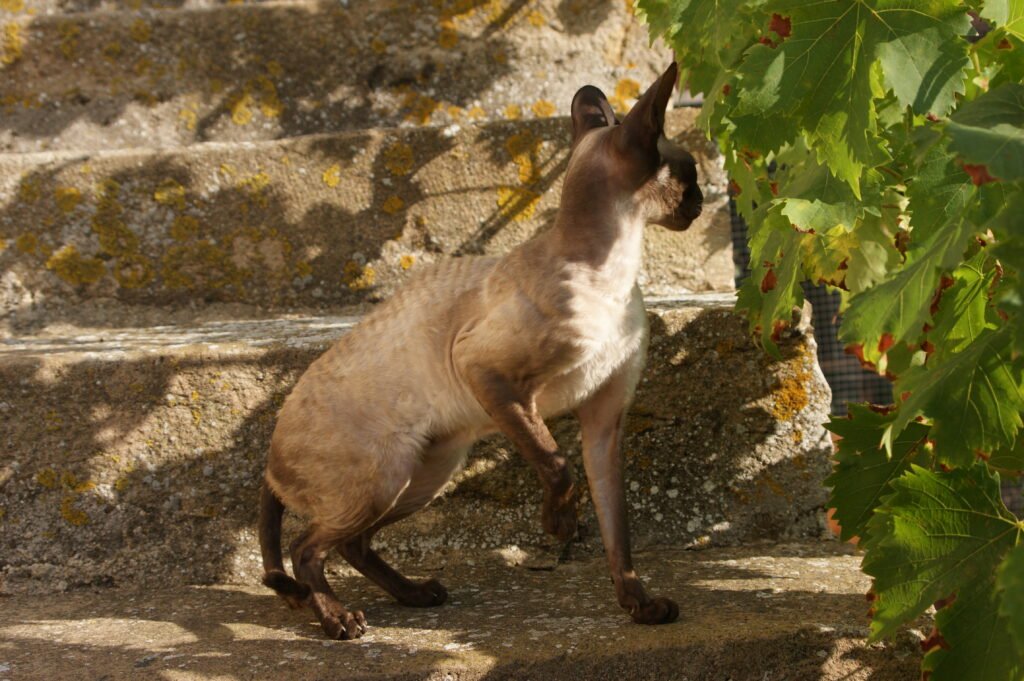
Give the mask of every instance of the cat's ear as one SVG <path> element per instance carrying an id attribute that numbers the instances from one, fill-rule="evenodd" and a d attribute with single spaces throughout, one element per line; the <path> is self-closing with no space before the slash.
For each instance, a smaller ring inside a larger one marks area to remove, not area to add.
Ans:
<path id="1" fill-rule="evenodd" d="M 678 79 L 678 67 L 674 61 L 666 70 L 647 90 L 623 120 L 619 135 L 624 146 L 655 149 L 659 138 L 664 132 L 665 115 L 666 109 Z"/>
<path id="2" fill-rule="evenodd" d="M 595 128 L 617 125 L 618 121 L 611 106 L 603 92 L 595 86 L 588 85 L 579 89 L 572 100 L 571 111 L 571 116 L 573 128 L 573 145 L 587 132 Z"/>

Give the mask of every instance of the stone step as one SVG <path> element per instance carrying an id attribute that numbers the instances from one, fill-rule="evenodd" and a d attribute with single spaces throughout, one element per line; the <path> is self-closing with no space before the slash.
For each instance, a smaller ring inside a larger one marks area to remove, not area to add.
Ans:
<path id="1" fill-rule="evenodd" d="M 277 410 L 302 370 L 358 319 L 354 316 L 241 317 L 236 307 L 233 317 L 208 315 L 191 323 L 152 325 L 152 314 L 138 315 L 138 326 L 116 328 L 98 323 L 54 324 L 0 341 L 0 556 L 1 592 L 23 592 L 103 585 L 166 585 L 256 580 L 261 572 L 254 529 L 257 491 Z M 651 336 L 649 362 L 625 430 L 626 473 L 634 545 L 641 548 L 662 544 L 701 546 L 819 535 L 831 449 L 824 429 L 830 394 L 816 366 L 813 338 L 797 334 L 782 341 L 784 359 L 775 362 L 751 343 L 744 321 L 731 312 L 732 295 L 716 294 L 648 301 Z M 378 544 L 392 557 L 455 561 L 467 551 L 494 550 L 541 569 L 549 568 L 565 548 L 552 545 L 539 526 L 539 487 L 532 472 L 502 437 L 480 443 L 448 492 L 426 510 L 381 532 Z M 586 493 L 581 500 L 581 537 L 568 548 L 575 555 L 599 555 L 601 542 Z M 583 480 L 575 419 L 553 421 L 551 430 Z M 300 527 L 294 520 L 285 527 L 291 537 Z"/>
<path id="2" fill-rule="evenodd" d="M 207 302 L 238 302 L 277 308 L 344 305 L 382 298 L 423 265 L 449 253 L 504 253 L 549 223 L 557 207 L 568 154 L 570 122 L 563 118 L 434 128 L 372 130 L 249 144 L 211 143 L 172 151 L 134 150 L 93 153 L 0 154 L 0 318 L 20 310 L 107 298 L 138 304 L 187 306 Z M 670 111 L 669 129 L 698 159 L 705 214 L 685 233 L 649 227 L 642 284 L 651 292 L 732 290 L 733 275 L 726 183 L 716 149 L 693 129 L 694 109 Z"/>
<path id="3" fill-rule="evenodd" d="M 309 0 L 302 2 L 267 2 L 160 11 L 103 11 L 52 16 L 8 13 L 0 40 L 0 151 L 91 150 L 145 146 L 180 146 L 205 141 L 250 141 L 385 126 L 463 123 L 480 119 L 533 118 L 566 113 L 575 90 L 588 82 L 604 88 L 621 110 L 668 65 L 672 53 L 661 45 L 650 46 L 647 30 L 619 0 L 352 0 L 348 2 Z M 3 5 L 32 10 L 31 0 L 7 0 Z"/>
<path id="4" fill-rule="evenodd" d="M 432 610 L 401 608 L 359 575 L 331 579 L 344 601 L 364 610 L 370 627 L 359 641 L 326 641 L 309 611 L 293 612 L 267 590 L 254 584 L 148 590 L 103 589 L 90 592 L 5 598 L 0 617 L 0 676 L 24 680 L 168 679 L 188 681 L 215 679 L 315 679 L 500 681 L 509 679 L 618 681 L 622 680 L 752 681 L 905 681 L 919 676 L 921 630 L 902 631 L 893 641 L 865 645 L 868 580 L 858 571 L 858 559 L 833 542 L 690 551 L 668 546 L 636 556 L 651 591 L 678 599 L 682 613 L 678 623 L 649 627 L 631 624 L 614 602 L 603 558 L 572 560 L 545 572 L 510 566 L 496 554 L 472 560 L 405 565 L 410 575 L 441 578 L 450 591 L 448 604 Z"/>

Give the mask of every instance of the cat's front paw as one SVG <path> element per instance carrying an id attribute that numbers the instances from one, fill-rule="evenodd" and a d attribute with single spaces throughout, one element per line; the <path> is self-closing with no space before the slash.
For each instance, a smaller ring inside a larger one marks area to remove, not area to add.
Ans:
<path id="1" fill-rule="evenodd" d="M 556 537 L 559 541 L 566 542 L 576 536 L 578 525 L 578 521 L 574 488 L 570 488 L 568 493 L 559 497 L 551 496 L 545 496 L 542 508 L 542 526 L 546 532 Z"/>

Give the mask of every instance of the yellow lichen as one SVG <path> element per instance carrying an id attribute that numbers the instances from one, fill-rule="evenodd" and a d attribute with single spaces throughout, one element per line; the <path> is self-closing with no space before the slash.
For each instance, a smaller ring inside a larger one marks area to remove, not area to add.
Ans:
<path id="1" fill-rule="evenodd" d="M 195 131 L 197 126 L 198 118 L 197 112 L 195 110 L 188 108 L 184 108 L 179 111 L 178 117 L 183 123 L 186 129 L 190 131 Z"/>
<path id="2" fill-rule="evenodd" d="M 495 51 L 490 55 L 494 62 L 500 65 L 505 65 L 508 61 L 508 53 L 500 49 Z"/>
<path id="3" fill-rule="evenodd" d="M 18 191 L 20 200 L 27 203 L 34 203 L 42 196 L 42 192 L 39 179 L 34 177 L 24 177 L 20 182 Z"/>
<path id="4" fill-rule="evenodd" d="M 74 285 L 91 284 L 99 280 L 104 274 L 105 270 L 103 262 L 97 258 L 82 256 L 74 245 L 67 244 L 50 256 L 46 263 L 46 267 L 66 282 Z"/>
<path id="5" fill-rule="evenodd" d="M 236 186 L 245 192 L 250 200 L 262 207 L 266 207 L 269 203 L 264 191 L 271 181 L 270 176 L 263 170 L 237 181 Z"/>
<path id="6" fill-rule="evenodd" d="M 140 18 L 133 22 L 130 30 L 130 34 L 133 40 L 139 43 L 147 43 L 151 38 L 152 30 L 150 25 L 144 20 Z"/>
<path id="7" fill-rule="evenodd" d="M 384 165 L 393 175 L 402 176 L 409 174 L 413 167 L 414 162 L 413 151 L 409 145 L 402 142 L 397 142 L 384 150 Z"/>
<path id="8" fill-rule="evenodd" d="M 6 240 L 2 238 L 0 238 L 0 254 L 4 253 L 7 249 L 8 245 Z"/>
<path id="9" fill-rule="evenodd" d="M 788 421 L 792 419 L 809 404 L 809 399 L 806 386 L 811 377 L 809 371 L 802 367 L 792 375 L 783 379 L 780 385 L 773 393 L 771 412 L 775 420 Z"/>
<path id="10" fill-rule="evenodd" d="M 118 258 L 112 269 L 113 276 L 122 287 L 130 289 L 142 287 L 151 281 L 154 276 L 152 264 L 148 258 L 138 253 L 132 253 Z"/>
<path id="11" fill-rule="evenodd" d="M 0 53 L 0 63 L 8 65 L 13 63 L 20 59 L 23 55 L 23 47 L 24 41 L 21 34 L 21 27 L 17 24 L 12 22 L 4 25 L 3 34 L 3 49 Z"/>
<path id="12" fill-rule="evenodd" d="M 116 491 L 120 492 L 124 492 L 129 486 L 130 482 L 130 478 L 127 476 L 120 476 L 114 483 L 113 487 Z"/>
<path id="13" fill-rule="evenodd" d="M 386 53 L 387 45 L 382 39 L 376 38 L 371 41 L 370 46 L 372 51 L 379 55 Z"/>
<path id="14" fill-rule="evenodd" d="M 525 221 L 532 217 L 540 197 L 538 193 L 522 187 L 502 187 L 497 190 L 497 205 L 502 215 L 516 221 Z"/>
<path id="15" fill-rule="evenodd" d="M 539 11 L 535 9 L 527 15 L 527 21 L 535 27 L 543 27 L 546 23 L 546 19 L 543 14 Z"/>
<path id="16" fill-rule="evenodd" d="M 535 115 L 539 117 L 549 117 L 555 114 L 557 110 L 556 106 L 550 100 L 539 100 L 533 104 L 531 108 Z"/>
<path id="17" fill-rule="evenodd" d="M 414 122 L 423 125 L 429 123 L 434 112 L 438 110 L 441 106 L 439 102 L 429 97 L 411 92 L 404 96 L 402 107 L 408 110 L 405 116 L 406 121 Z"/>
<path id="18" fill-rule="evenodd" d="M 270 60 L 266 62 L 265 67 L 269 75 L 273 77 L 277 78 L 281 77 L 284 73 L 284 69 L 280 63 L 274 60 Z"/>
<path id="19" fill-rule="evenodd" d="M 438 45 L 444 49 L 453 49 L 458 43 L 458 34 L 453 27 L 442 27 L 438 39 Z"/>
<path id="20" fill-rule="evenodd" d="M 231 112 L 231 118 L 233 123 L 240 126 L 247 125 L 252 119 L 253 114 L 250 107 L 253 103 L 253 98 L 248 92 L 244 92 L 239 95 L 232 98 L 228 105 L 228 107 Z"/>
<path id="21" fill-rule="evenodd" d="M 614 94 L 609 100 L 616 110 L 620 112 L 625 112 L 629 110 L 631 101 L 637 99 L 640 93 L 640 83 L 630 78 L 624 78 L 617 83 Z"/>
<path id="22" fill-rule="evenodd" d="M 64 22 L 59 27 L 59 31 L 61 35 L 61 39 L 60 50 L 65 59 L 72 60 L 75 56 L 78 44 L 78 37 L 81 31 L 81 27 L 75 24 Z"/>
<path id="23" fill-rule="evenodd" d="M 232 283 L 239 283 L 241 278 L 223 249 L 206 241 L 170 247 L 162 258 L 160 274 L 168 288 L 183 288 L 193 290 L 205 288 L 218 289 Z"/>
<path id="24" fill-rule="evenodd" d="M 447 114 L 453 119 L 458 120 L 463 115 L 464 111 L 462 108 L 456 105 L 447 105 L 446 110 Z"/>
<path id="25" fill-rule="evenodd" d="M 344 279 L 349 288 L 354 291 L 363 290 L 372 286 L 375 280 L 375 271 L 369 266 L 362 266 L 353 261 L 349 261 L 345 266 L 344 275 Z"/>
<path id="26" fill-rule="evenodd" d="M 517 120 L 521 118 L 522 112 L 521 107 L 516 104 L 509 104 L 504 110 L 504 116 L 510 120 Z"/>
<path id="27" fill-rule="evenodd" d="M 53 432 L 61 430 L 63 425 L 63 420 L 60 415 L 56 410 L 50 410 L 45 414 L 44 419 L 46 423 L 46 430 L 49 432 Z"/>
<path id="28" fill-rule="evenodd" d="M 536 137 L 527 129 L 510 137 L 506 142 L 506 149 L 518 167 L 518 176 L 521 183 L 528 185 L 533 184 L 541 178 L 538 155 L 543 141 Z"/>
<path id="29" fill-rule="evenodd" d="M 308 262 L 301 261 L 296 264 L 296 271 L 299 276 L 304 277 L 308 276 L 312 274 L 313 270 L 312 266 Z"/>
<path id="30" fill-rule="evenodd" d="M 82 200 L 81 192 L 77 188 L 71 187 L 57 187 L 55 190 L 55 200 L 59 209 L 65 213 L 69 213 L 73 211 Z"/>
<path id="31" fill-rule="evenodd" d="M 170 234 L 173 239 L 180 241 L 186 241 L 196 236 L 199 230 L 199 221 L 194 217 L 186 215 L 176 216 L 170 229 Z"/>
<path id="32" fill-rule="evenodd" d="M 467 112 L 467 116 L 472 119 L 476 120 L 486 117 L 486 112 L 479 106 L 472 106 Z"/>
<path id="33" fill-rule="evenodd" d="M 158 185 L 153 194 L 154 200 L 158 203 L 175 207 L 181 209 L 185 209 L 185 198 L 186 190 L 178 181 L 172 178 L 166 178 Z"/>
<path id="34" fill-rule="evenodd" d="M 259 101 L 259 107 L 264 116 L 270 118 L 279 118 L 283 112 L 284 106 L 280 99 L 275 85 L 267 76 L 258 76 L 255 80 L 255 84 Z"/>
<path id="35" fill-rule="evenodd" d="M 82 526 L 88 524 L 90 520 L 89 516 L 83 511 L 74 507 L 75 495 L 68 494 L 63 497 L 60 512 L 65 521 L 74 526 Z"/>
<path id="36" fill-rule="evenodd" d="M 19 252 L 30 255 L 36 253 L 39 246 L 37 236 L 31 233 L 23 233 L 16 238 L 15 245 Z"/>
<path id="37" fill-rule="evenodd" d="M 341 169 L 339 164 L 335 164 L 325 169 L 322 175 L 322 180 L 324 184 L 331 188 L 336 188 L 339 184 L 341 179 L 340 175 Z"/>
<path id="38" fill-rule="evenodd" d="M 400 267 L 404 270 L 408 270 L 414 266 L 415 260 L 415 256 L 409 254 L 405 254 L 400 257 Z"/>
<path id="39" fill-rule="evenodd" d="M 24 0 L 0 0 L 0 9 L 8 12 L 15 13 L 23 11 L 24 7 Z"/>
<path id="40" fill-rule="evenodd" d="M 38 472 L 35 477 L 37 484 L 48 489 L 55 489 L 58 485 L 58 473 L 52 468 L 47 468 Z"/>
<path id="41" fill-rule="evenodd" d="M 404 209 L 405 205 L 404 201 L 398 195 L 392 195 L 383 203 L 382 208 L 383 211 L 389 214 L 394 214 L 399 212 Z"/>

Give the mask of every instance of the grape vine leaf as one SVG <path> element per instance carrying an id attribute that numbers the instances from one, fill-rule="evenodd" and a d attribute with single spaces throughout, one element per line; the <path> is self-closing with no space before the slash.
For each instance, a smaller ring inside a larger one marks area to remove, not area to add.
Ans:
<path id="1" fill-rule="evenodd" d="M 1018 656 L 1024 656 L 1024 544 L 1018 544 L 1009 554 L 1000 567 L 997 577 L 997 587 L 1001 593 L 1001 600 L 999 608 L 999 613 L 1006 618 L 1009 626 L 1010 632 L 1014 639 Z"/>
<path id="2" fill-rule="evenodd" d="M 948 356 L 945 361 L 911 369 L 896 383 L 896 393 L 905 397 L 899 407 L 898 415 L 884 438 L 888 444 L 915 418 L 922 415 L 933 419 L 935 423 L 930 436 L 935 442 L 935 454 L 940 461 L 955 466 L 971 465 L 978 452 L 990 453 L 1002 447 L 1012 446 L 1022 423 L 1020 413 L 1024 408 L 1024 370 L 1021 360 L 1012 358 L 1013 327 L 1004 326 L 996 330 L 985 329 L 961 352 Z"/>
<path id="3" fill-rule="evenodd" d="M 840 328 L 839 337 L 845 344 L 859 346 L 864 361 L 877 365 L 893 343 L 912 342 L 919 337 L 930 314 L 930 305 L 939 283 L 940 271 L 951 266 L 960 260 L 973 229 L 965 216 L 961 215 L 947 222 L 939 229 L 930 234 L 928 240 L 908 251 L 906 265 L 892 272 L 886 280 L 852 297 Z"/>
<path id="4" fill-rule="evenodd" d="M 935 310 L 931 329 L 927 334 L 927 340 L 933 348 L 929 360 L 933 365 L 941 364 L 970 345 L 985 330 L 999 327 L 995 313 L 989 302 L 989 294 L 996 276 L 994 262 L 987 251 L 983 249 L 954 271 L 951 276 L 952 284 L 932 303 Z"/>
<path id="5" fill-rule="evenodd" d="M 950 150 L 956 153 L 966 162 L 984 166 L 990 174 L 1001 180 L 1016 180 L 1024 178 L 1024 85 L 1017 83 L 1005 83 L 997 88 L 960 107 L 945 128 L 950 138 Z"/>
<path id="6" fill-rule="evenodd" d="M 942 143 L 927 146 L 917 165 L 918 171 L 908 184 L 907 192 L 914 240 L 924 240 L 933 231 L 940 228 L 952 217 L 964 213 L 976 191 L 970 177 L 956 162 L 956 155 L 946 149 Z"/>
<path id="7" fill-rule="evenodd" d="M 1004 28 L 1008 33 L 1024 40 L 1024 0 L 985 0 L 981 14 L 995 23 L 997 27 Z"/>
<path id="8" fill-rule="evenodd" d="M 911 464 L 910 470 L 891 482 L 893 493 L 884 499 L 868 522 L 869 539 L 862 543 L 865 553 L 862 569 L 873 578 L 874 606 L 870 640 L 875 641 L 894 632 L 900 624 L 920 615 L 934 602 L 948 597 L 976 581 L 988 580 L 1003 557 L 1020 539 L 1022 530 L 1017 520 L 1001 503 L 999 477 L 991 474 L 983 463 L 946 472 L 936 472 Z"/>
<path id="9" fill-rule="evenodd" d="M 920 448 L 928 434 L 928 427 L 915 422 L 902 432 L 893 444 L 891 457 L 881 446 L 882 437 L 894 414 L 880 414 L 863 405 L 850 404 L 848 418 L 832 418 L 826 429 L 842 438 L 837 443 L 834 471 L 824 483 L 832 489 L 828 505 L 835 509 L 835 517 L 841 528 L 841 539 L 845 541 L 855 537 L 868 538 L 868 521 L 881 498 L 891 493 L 891 482 L 909 469 L 911 463 L 922 459 Z"/>
<path id="10" fill-rule="evenodd" d="M 935 622 L 936 635 L 931 639 L 935 644 L 926 654 L 921 668 L 931 681 L 984 681 L 1020 679 L 1024 671 L 1024 660 L 1016 648 L 1011 636 L 1009 619 L 999 613 L 999 597 L 993 577 L 980 576 L 977 580 L 965 582 L 956 593 L 955 600 L 937 611 Z"/>
<path id="11" fill-rule="evenodd" d="M 957 0 L 928 0 L 922 8 L 894 0 L 842 0 L 808 3 L 803 0 L 782 0 L 771 5 L 773 10 L 789 16 L 793 34 L 779 45 L 753 45 L 737 69 L 741 90 L 733 113 L 737 116 L 755 115 L 768 118 L 785 113 L 813 135 L 819 156 L 837 176 L 848 183 L 859 197 L 862 170 L 889 159 L 878 139 L 874 100 L 879 73 L 874 64 L 881 63 L 881 72 L 903 104 L 921 112 L 945 113 L 953 105 L 955 93 L 961 90 L 967 58 L 966 45 L 956 39 L 968 26 L 967 16 Z"/>
<path id="12" fill-rule="evenodd" d="M 751 275 L 738 292 L 736 308 L 746 313 L 752 328 L 759 331 L 762 345 L 774 357 L 780 357 L 775 335 L 782 324 L 791 320 L 794 306 L 802 304 L 800 249 L 801 234 L 792 228 L 789 222 L 777 207 L 762 207 L 756 213 L 751 225 L 751 252 L 759 255 L 758 259 L 750 263 Z"/>

